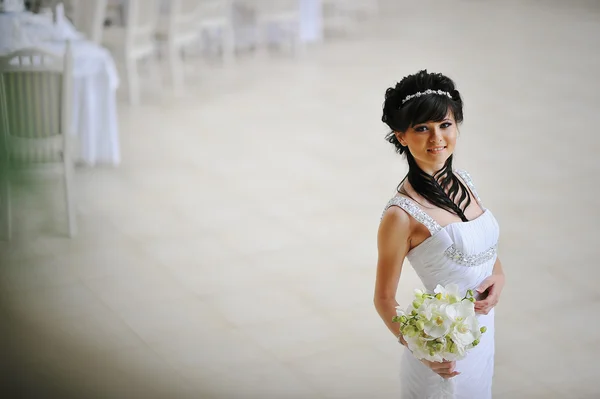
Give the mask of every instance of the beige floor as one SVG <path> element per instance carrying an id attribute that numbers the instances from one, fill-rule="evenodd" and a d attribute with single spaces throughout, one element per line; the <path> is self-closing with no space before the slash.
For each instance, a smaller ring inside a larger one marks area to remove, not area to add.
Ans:
<path id="1" fill-rule="evenodd" d="M 446 73 L 457 81 L 466 103 L 456 164 L 470 171 L 486 204 L 499 219 L 502 231 L 500 254 L 509 279 L 497 312 L 497 348 L 494 398 L 600 398 L 596 359 L 600 356 L 597 229 L 600 213 L 597 203 L 600 90 L 600 5 L 595 1 L 473 0 L 389 1 L 380 19 L 364 23 L 356 37 L 332 39 L 297 61 L 281 55 L 268 59 L 245 59 L 228 71 L 198 63 L 185 99 L 146 98 L 146 105 L 134 110 L 123 103 L 119 110 L 124 163 L 118 168 L 78 169 L 77 176 L 80 236 L 72 240 L 62 238 L 61 194 L 49 185 L 28 185 L 18 191 L 17 236 L 11 247 L 4 244 L 0 276 L 3 359 L 10 363 L 12 372 L 2 374 L 31 397 L 57 397 L 50 395 L 117 398 L 315 398 L 374 399 L 399 397 L 398 360 L 401 350 L 374 311 L 372 295 L 376 257 L 375 238 L 380 212 L 407 168 L 385 139 L 380 114 L 384 91 L 403 76 L 423 68 Z M 405 302 L 419 282 L 408 265 L 402 276 L 398 298 Z"/>

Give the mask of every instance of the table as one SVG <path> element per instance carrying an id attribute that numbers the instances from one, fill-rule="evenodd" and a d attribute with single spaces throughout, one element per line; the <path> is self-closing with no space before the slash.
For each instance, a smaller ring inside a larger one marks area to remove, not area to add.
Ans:
<path id="1" fill-rule="evenodd" d="M 78 162 L 92 166 L 98 164 L 118 165 L 120 161 L 120 149 L 117 116 L 116 93 L 119 83 L 118 74 L 112 57 L 108 50 L 86 40 L 73 27 L 68 20 L 57 20 L 56 25 L 52 22 L 51 17 L 24 12 L 0 13 L 0 54 L 5 55 L 14 51 L 33 46 L 55 52 L 65 52 L 67 39 L 71 41 L 73 56 L 74 91 L 73 96 L 73 125 L 77 143 L 76 158 Z"/>

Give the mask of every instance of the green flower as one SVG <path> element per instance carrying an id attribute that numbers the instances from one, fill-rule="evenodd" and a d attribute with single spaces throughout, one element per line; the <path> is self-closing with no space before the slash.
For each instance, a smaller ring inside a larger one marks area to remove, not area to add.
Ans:
<path id="1" fill-rule="evenodd" d="M 408 329 L 407 334 L 409 337 L 414 337 L 418 335 L 419 333 L 419 332 L 414 326 L 410 326 Z"/>
<path id="2" fill-rule="evenodd" d="M 423 301 L 421 300 L 415 300 L 412 302 L 412 306 L 416 309 L 418 309 L 423 303 Z"/>
<path id="3" fill-rule="evenodd" d="M 451 342 L 449 346 L 449 349 L 450 353 L 455 354 L 459 353 L 458 352 L 458 349 L 456 344 L 453 342 Z"/>

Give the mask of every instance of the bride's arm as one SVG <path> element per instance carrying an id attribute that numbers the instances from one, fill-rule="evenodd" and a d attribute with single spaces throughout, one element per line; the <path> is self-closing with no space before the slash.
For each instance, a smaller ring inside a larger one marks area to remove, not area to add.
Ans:
<path id="1" fill-rule="evenodd" d="M 403 263 L 406 255 L 410 247 L 410 218 L 408 214 L 398 207 L 390 207 L 385 213 L 383 217 L 379 228 L 377 241 L 378 247 L 378 259 L 374 298 L 374 304 L 378 313 L 388 328 L 396 337 L 400 337 L 399 324 L 392 322 L 393 317 L 396 316 L 396 307 L 398 304 L 395 298 L 401 273 Z"/>
<path id="2" fill-rule="evenodd" d="M 504 276 L 504 273 L 502 265 L 500 260 L 498 256 L 497 258 L 493 268 L 492 274 L 495 275 L 499 275 Z"/>
<path id="3" fill-rule="evenodd" d="M 411 228 L 411 220 L 407 213 L 396 207 L 391 207 L 386 212 L 381 223 L 378 234 L 378 259 L 374 301 L 376 309 L 388 328 L 400 341 L 403 345 L 407 346 L 406 341 L 401 337 L 399 324 L 392 322 L 393 317 L 396 316 L 396 309 L 397 303 L 395 297 L 404 260 L 410 248 Z M 461 373 L 454 370 L 456 362 L 432 362 L 425 360 L 420 360 L 430 369 L 444 378 L 451 378 Z"/>
<path id="4" fill-rule="evenodd" d="M 485 280 L 483 282 L 477 289 L 477 292 L 481 294 L 487 291 L 484 299 L 475 302 L 475 312 L 482 314 L 487 314 L 497 305 L 505 283 L 505 278 L 504 273 L 500 259 L 497 258 L 492 271 L 492 275 Z"/>

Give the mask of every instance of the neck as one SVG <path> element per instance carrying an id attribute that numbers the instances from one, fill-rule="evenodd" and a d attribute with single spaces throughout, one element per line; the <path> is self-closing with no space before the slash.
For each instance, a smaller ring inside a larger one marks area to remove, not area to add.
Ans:
<path id="1" fill-rule="evenodd" d="M 414 162 L 419 169 L 430 176 L 434 177 L 441 172 L 448 166 L 448 171 L 452 171 L 452 160 L 450 156 L 446 161 L 442 163 L 432 164 L 425 164 L 415 159 L 414 158 Z M 440 175 L 436 177 L 441 177 Z"/>
<path id="2" fill-rule="evenodd" d="M 427 164 L 427 165 L 419 163 L 420 162 L 416 161 L 417 164 L 421 170 L 431 176 L 433 176 L 444 168 L 446 164 L 445 163 L 439 164 Z"/>
<path id="3" fill-rule="evenodd" d="M 440 169 L 439 165 L 425 165 L 421 166 L 408 152 L 407 157 L 409 164 L 409 170 L 405 178 L 415 192 L 433 206 L 443 209 L 460 217 L 462 221 L 468 221 L 463 212 L 468 206 L 470 201 L 467 190 L 459 180 L 452 174 L 452 154 L 446 161 L 444 165 Z M 464 203 L 463 209 L 459 206 Z"/>

